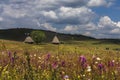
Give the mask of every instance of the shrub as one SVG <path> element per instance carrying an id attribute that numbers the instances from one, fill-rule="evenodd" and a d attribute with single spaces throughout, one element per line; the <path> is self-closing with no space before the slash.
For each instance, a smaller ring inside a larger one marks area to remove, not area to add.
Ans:
<path id="1" fill-rule="evenodd" d="M 41 43 L 45 40 L 46 36 L 44 32 L 40 31 L 32 31 L 31 34 L 31 36 L 33 39 L 37 44 L 40 43 Z"/>

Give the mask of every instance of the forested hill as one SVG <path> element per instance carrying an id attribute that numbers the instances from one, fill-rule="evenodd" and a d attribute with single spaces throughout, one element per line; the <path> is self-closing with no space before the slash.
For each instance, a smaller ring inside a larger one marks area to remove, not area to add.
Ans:
<path id="1" fill-rule="evenodd" d="M 30 33 L 34 30 L 38 30 L 36 29 L 32 29 L 20 28 L 17 28 L 13 29 L 8 29 L 0 30 L 0 39 L 12 40 L 17 41 L 24 41 L 25 37 L 26 37 L 25 33 Z M 86 36 L 75 34 L 74 35 L 70 34 L 66 34 L 53 32 L 52 31 L 40 30 L 41 31 L 45 32 L 46 36 L 46 40 L 44 41 L 49 42 L 50 42 L 55 35 L 59 36 L 58 37 L 61 41 L 76 40 L 89 40 L 94 39 L 94 38 Z"/>

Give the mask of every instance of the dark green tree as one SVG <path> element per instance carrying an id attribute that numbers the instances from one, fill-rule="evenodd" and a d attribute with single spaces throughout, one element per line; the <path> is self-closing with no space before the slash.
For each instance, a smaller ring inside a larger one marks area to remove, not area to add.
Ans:
<path id="1" fill-rule="evenodd" d="M 31 35 L 32 39 L 38 44 L 43 42 L 45 40 L 46 36 L 44 32 L 42 31 L 32 31 L 30 35 Z"/>

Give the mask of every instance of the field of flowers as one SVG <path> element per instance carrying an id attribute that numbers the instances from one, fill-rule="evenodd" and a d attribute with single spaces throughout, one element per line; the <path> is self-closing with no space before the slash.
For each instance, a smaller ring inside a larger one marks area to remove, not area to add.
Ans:
<path id="1" fill-rule="evenodd" d="M 0 80 L 120 80 L 120 53 L 119 51 L 115 51 L 111 49 L 109 50 L 105 48 L 107 47 L 103 47 L 104 45 L 102 45 L 101 44 L 99 48 L 97 45 L 90 45 L 90 44 L 85 46 L 85 44 L 80 42 L 80 43 L 75 45 L 71 44 L 67 45 L 69 44 L 57 45 L 46 44 L 42 45 L 32 45 L 16 42 L 12 42 L 6 41 L 4 42 L 0 42 L 1 43 L 0 50 L 1 50 L 0 55 Z M 119 45 L 111 45 L 106 45 L 105 46 L 112 48 L 115 48 L 120 47 Z"/>

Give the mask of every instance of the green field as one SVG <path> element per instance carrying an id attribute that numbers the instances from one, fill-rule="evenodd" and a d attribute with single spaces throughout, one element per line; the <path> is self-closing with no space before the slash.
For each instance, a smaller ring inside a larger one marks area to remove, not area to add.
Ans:
<path id="1" fill-rule="evenodd" d="M 49 43 L 45 43 L 37 45 L 33 44 L 26 44 L 22 42 L 11 41 L 7 40 L 0 40 L 0 48 L 1 52 L 0 57 L 0 80 L 120 80 L 120 46 L 119 44 L 107 43 L 99 43 L 101 42 L 96 40 L 92 41 L 93 40 L 85 41 L 68 41 L 63 44 L 57 45 L 56 45 Z"/>

